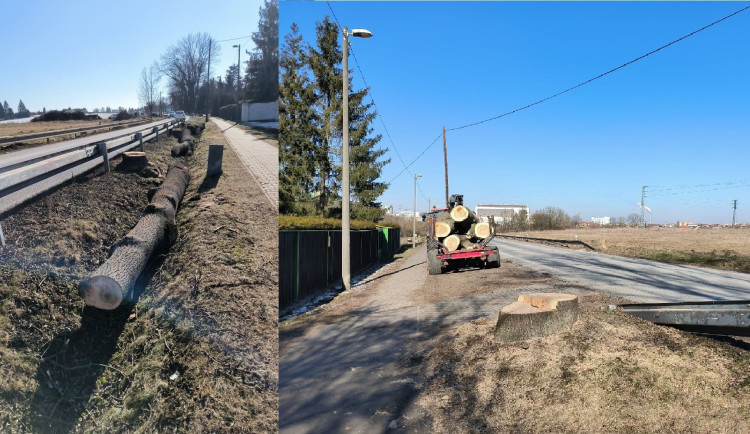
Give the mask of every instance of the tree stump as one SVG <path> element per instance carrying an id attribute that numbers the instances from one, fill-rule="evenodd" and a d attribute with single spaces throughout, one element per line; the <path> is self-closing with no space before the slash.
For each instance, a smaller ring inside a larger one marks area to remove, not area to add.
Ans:
<path id="1" fill-rule="evenodd" d="M 148 164 L 148 160 L 145 152 L 135 151 L 129 151 L 123 153 L 123 157 L 119 167 L 125 170 L 130 171 L 138 171 L 144 168 Z"/>
<path id="2" fill-rule="evenodd" d="M 539 293 L 527 295 L 520 295 L 517 301 L 501 309 L 495 329 L 494 338 L 501 341 L 518 341 L 536 337 L 544 337 L 567 330 L 574 324 L 578 316 L 578 300 L 576 295 L 557 293 Z"/>
<path id="3" fill-rule="evenodd" d="M 83 298 L 86 304 L 100 309 L 109 310 L 115 309 L 124 302 L 131 302 L 134 294 L 135 282 L 145 267 L 149 259 L 156 250 L 170 245 L 176 237 L 175 217 L 177 209 L 189 182 L 190 176 L 187 166 L 181 162 L 169 168 L 163 183 L 141 215 L 139 222 L 126 236 L 112 247 L 111 254 L 107 261 L 78 284 L 79 295 Z"/>

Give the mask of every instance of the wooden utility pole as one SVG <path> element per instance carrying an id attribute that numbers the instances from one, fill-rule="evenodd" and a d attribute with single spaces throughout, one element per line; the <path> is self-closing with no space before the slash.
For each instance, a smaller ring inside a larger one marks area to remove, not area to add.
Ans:
<path id="1" fill-rule="evenodd" d="M 211 109 L 210 100 L 210 90 L 211 84 L 210 75 L 211 49 L 213 44 L 213 40 L 211 38 L 209 41 L 209 47 L 207 71 L 207 87 L 206 106 L 205 121 L 208 122 L 209 120 L 209 113 Z"/>
<path id="2" fill-rule="evenodd" d="M 444 154 L 445 176 L 445 194 L 446 208 L 450 208 L 449 201 L 449 191 L 448 168 L 447 150 L 446 137 L 446 130 L 443 126 L 443 146 Z"/>

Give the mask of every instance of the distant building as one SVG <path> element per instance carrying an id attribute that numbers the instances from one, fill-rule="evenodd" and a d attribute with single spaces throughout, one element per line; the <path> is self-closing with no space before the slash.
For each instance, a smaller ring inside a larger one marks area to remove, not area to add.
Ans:
<path id="1" fill-rule="evenodd" d="M 490 216 L 494 216 L 495 223 L 500 224 L 510 220 L 514 214 L 518 214 L 525 210 L 527 220 L 530 218 L 529 207 L 525 205 L 502 205 L 480 204 L 475 207 L 475 212 L 482 221 L 488 221 Z"/>
<path id="2" fill-rule="evenodd" d="M 592 217 L 590 222 L 595 223 L 603 226 L 606 225 L 610 225 L 611 223 L 611 218 L 606 216 L 604 217 Z"/>

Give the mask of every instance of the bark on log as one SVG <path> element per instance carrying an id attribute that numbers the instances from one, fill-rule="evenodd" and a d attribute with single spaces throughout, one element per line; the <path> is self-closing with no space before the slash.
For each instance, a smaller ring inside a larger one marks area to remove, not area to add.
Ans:
<path id="1" fill-rule="evenodd" d="M 194 149 L 194 145 L 192 140 L 188 139 L 188 140 L 177 144 L 172 147 L 171 151 L 171 155 L 174 157 L 187 156 L 192 155 Z"/>
<path id="2" fill-rule="evenodd" d="M 141 215 L 139 222 L 125 237 L 113 246 L 110 257 L 95 271 L 79 283 L 78 290 L 80 296 L 84 298 L 85 303 L 100 309 L 113 310 L 123 303 L 132 301 L 136 281 L 153 253 L 160 248 L 166 247 L 173 242 L 176 236 L 175 214 L 187 187 L 190 177 L 189 171 L 186 165 L 181 162 L 170 167 L 163 183 Z"/>
<path id="3" fill-rule="evenodd" d="M 502 308 L 499 315 L 494 334 L 495 340 L 508 341 L 516 341 L 528 339 L 534 337 L 542 337 L 568 330 L 578 318 L 578 301 L 575 295 L 559 293 L 538 293 L 529 295 L 520 295 L 518 301 Z"/>

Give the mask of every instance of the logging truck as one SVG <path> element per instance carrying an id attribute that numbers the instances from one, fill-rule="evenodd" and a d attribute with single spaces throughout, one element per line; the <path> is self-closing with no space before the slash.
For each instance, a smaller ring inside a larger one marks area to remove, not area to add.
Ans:
<path id="1" fill-rule="evenodd" d="M 440 209 L 434 208 L 425 214 L 424 219 L 428 224 L 426 247 L 427 251 L 428 271 L 430 275 L 439 274 L 450 268 L 460 268 L 468 266 L 482 266 L 486 268 L 495 268 L 500 266 L 499 253 L 497 247 L 487 247 L 488 243 L 494 238 L 494 222 L 492 218 L 487 222 L 482 222 L 475 213 L 463 206 L 463 195 L 451 195 L 449 202 L 449 207 Z"/>

